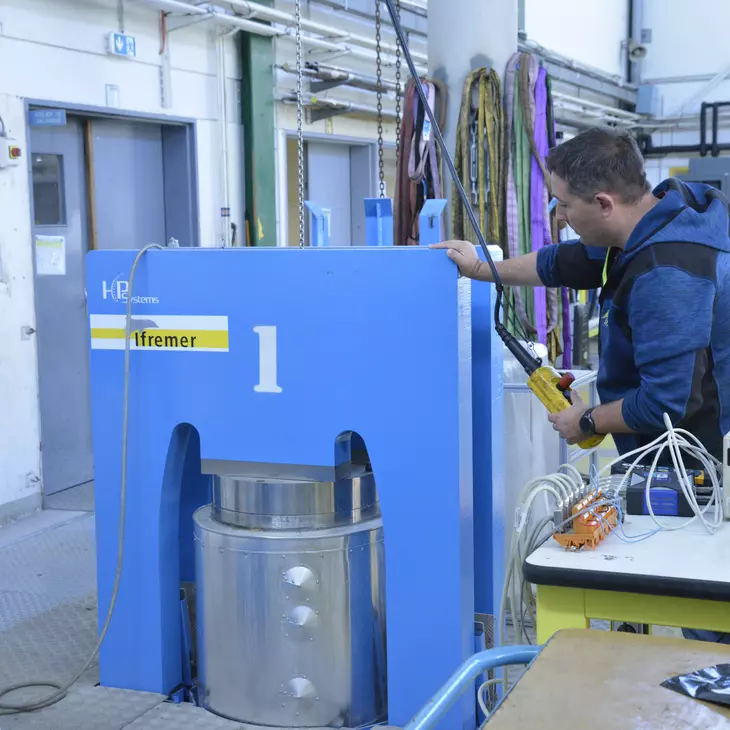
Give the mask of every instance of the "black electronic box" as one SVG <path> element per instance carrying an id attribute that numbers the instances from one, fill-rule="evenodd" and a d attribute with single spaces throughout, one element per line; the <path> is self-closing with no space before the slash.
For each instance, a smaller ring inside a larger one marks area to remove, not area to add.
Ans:
<path id="1" fill-rule="evenodd" d="M 651 507 L 655 516 L 694 517 L 694 512 L 683 491 L 678 474 L 672 467 L 657 467 L 654 472 L 650 488 Z M 651 465 L 637 465 L 632 471 L 625 489 L 627 514 L 636 515 L 649 515 L 646 496 L 647 479 L 651 470 Z M 712 495 L 712 484 L 705 485 L 704 471 L 687 469 L 687 474 L 692 481 L 698 505 L 702 507 L 708 503 Z M 631 468 L 631 462 L 617 463 L 610 469 L 613 475 L 623 475 Z"/>

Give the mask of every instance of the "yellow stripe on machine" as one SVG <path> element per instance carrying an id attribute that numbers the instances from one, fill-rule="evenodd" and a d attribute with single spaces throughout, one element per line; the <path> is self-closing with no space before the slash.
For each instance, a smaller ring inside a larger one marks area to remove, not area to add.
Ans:
<path id="1" fill-rule="evenodd" d="M 130 350 L 201 352 L 229 352 L 228 318 L 216 316 L 147 315 L 137 315 L 132 318 Z M 124 315 L 90 315 L 91 349 L 124 350 L 125 345 L 126 320 Z"/>

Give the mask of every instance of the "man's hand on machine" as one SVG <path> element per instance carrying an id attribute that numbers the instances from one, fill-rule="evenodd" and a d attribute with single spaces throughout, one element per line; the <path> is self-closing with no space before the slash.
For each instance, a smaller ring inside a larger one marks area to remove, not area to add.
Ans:
<path id="1" fill-rule="evenodd" d="M 469 278 L 476 279 L 488 279 L 483 275 L 489 268 L 485 268 L 477 253 L 476 248 L 471 242 L 456 240 L 447 241 L 430 245 L 429 248 L 446 250 L 448 256 L 458 267 L 461 274 Z"/>
<path id="2" fill-rule="evenodd" d="M 588 408 L 576 392 L 571 391 L 571 400 L 572 406 L 565 410 L 555 413 L 548 414 L 548 419 L 553 425 L 553 429 L 558 432 L 566 440 L 568 444 L 573 445 L 586 438 L 586 434 L 583 433 L 580 428 L 580 419 Z"/>

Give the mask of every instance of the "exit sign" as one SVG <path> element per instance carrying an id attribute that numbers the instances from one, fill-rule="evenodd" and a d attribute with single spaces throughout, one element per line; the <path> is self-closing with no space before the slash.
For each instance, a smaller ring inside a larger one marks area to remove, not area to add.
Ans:
<path id="1" fill-rule="evenodd" d="M 133 36 L 116 32 L 110 32 L 107 37 L 107 49 L 110 54 L 122 57 L 131 58 L 136 58 L 136 40 Z"/>

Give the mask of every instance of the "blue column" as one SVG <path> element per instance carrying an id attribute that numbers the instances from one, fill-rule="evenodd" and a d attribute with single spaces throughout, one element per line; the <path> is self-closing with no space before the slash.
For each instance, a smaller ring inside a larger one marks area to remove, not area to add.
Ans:
<path id="1" fill-rule="evenodd" d="M 503 346 L 494 328 L 493 312 L 496 299 L 496 288 L 491 284 L 473 282 L 472 287 L 472 359 L 474 499 L 475 571 L 475 608 L 478 613 L 497 615 L 504 579 L 504 534 L 505 528 L 503 402 Z M 490 247 L 490 252 L 496 259 L 501 252 L 495 247 Z M 480 257 L 484 260 L 482 251 L 477 247 Z"/>
<path id="2" fill-rule="evenodd" d="M 442 219 L 448 201 L 445 199 L 427 199 L 419 215 L 419 245 L 427 246 L 441 241 Z"/>
<path id="3" fill-rule="evenodd" d="M 328 218 L 321 206 L 311 201 L 304 201 L 305 206 L 308 208 L 311 214 L 312 228 L 312 235 L 311 246 L 316 247 L 325 247 L 329 245 L 329 223 Z"/>
<path id="4" fill-rule="evenodd" d="M 365 207 L 366 225 L 366 236 L 367 246 L 392 246 L 394 242 L 393 237 L 393 206 L 391 198 L 381 198 L 365 198 L 364 203 Z"/>

